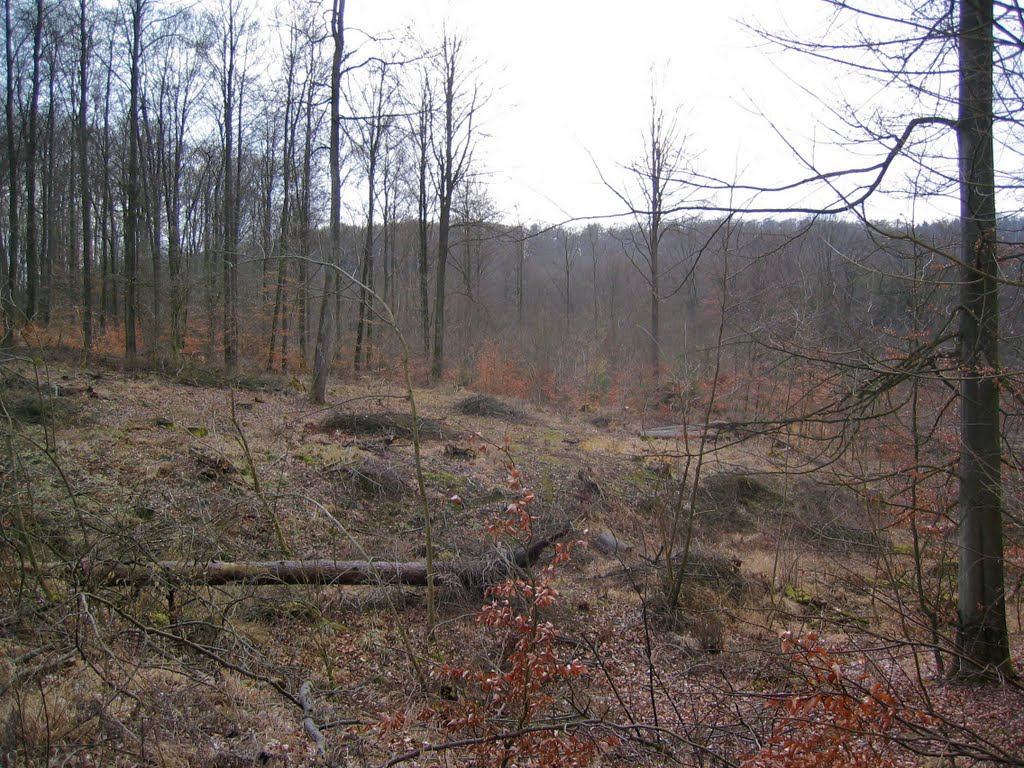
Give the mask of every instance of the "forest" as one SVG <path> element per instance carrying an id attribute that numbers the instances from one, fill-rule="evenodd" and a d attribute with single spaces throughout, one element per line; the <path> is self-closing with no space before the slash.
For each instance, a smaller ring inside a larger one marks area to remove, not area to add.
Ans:
<path id="1" fill-rule="evenodd" d="M 753 182 L 701 164 L 679 109 L 652 77 L 642 138 L 593 172 L 619 209 L 538 222 L 501 203 L 487 159 L 493 89 L 471 29 L 369 31 L 347 23 L 345 0 L 288 0 L 272 9 L 248 0 L 4 0 L 5 97 L 0 172 L 0 766 L 737 766 L 1024 766 L 1024 521 L 1024 215 L 1020 171 L 1024 8 L 1015 0 L 813 0 L 825 22 L 813 39 L 762 19 L 747 24 L 758 45 L 841 71 L 868 90 L 817 94 L 830 135 L 853 154 L 808 156 L 794 144 L 788 178 Z M 926 199 L 953 213 L 923 221 L 912 204 Z"/>

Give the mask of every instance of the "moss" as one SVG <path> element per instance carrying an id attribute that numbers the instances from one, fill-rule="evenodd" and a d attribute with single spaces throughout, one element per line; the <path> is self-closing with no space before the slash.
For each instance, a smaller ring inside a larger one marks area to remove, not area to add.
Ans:
<path id="1" fill-rule="evenodd" d="M 783 591 L 785 597 L 801 605 L 809 605 L 815 601 L 811 593 L 805 589 L 791 584 L 786 584 Z"/>
<path id="2" fill-rule="evenodd" d="M 547 446 L 550 447 L 561 445 L 563 443 L 565 436 L 562 431 L 551 429 L 547 429 L 540 436 L 541 441 Z"/>
<path id="3" fill-rule="evenodd" d="M 329 466 L 346 465 L 354 463 L 364 454 L 356 449 L 351 447 L 332 444 L 324 445 L 315 444 L 315 445 L 304 446 L 302 450 L 293 454 L 294 458 L 310 466 Z"/>
<path id="4" fill-rule="evenodd" d="M 346 624 L 339 622 L 321 618 L 316 624 L 317 628 L 321 635 L 329 636 L 349 634 L 351 630 Z"/>
<path id="5" fill-rule="evenodd" d="M 650 469 L 645 468 L 630 473 L 624 477 L 625 481 L 637 487 L 642 488 L 655 484 L 662 478 L 657 473 Z"/>
<path id="6" fill-rule="evenodd" d="M 309 602 L 301 600 L 291 600 L 283 604 L 281 608 L 281 613 L 286 616 L 297 619 L 316 622 L 321 619 L 322 613 L 317 606 Z"/>
<path id="7" fill-rule="evenodd" d="M 452 490 L 461 489 L 466 487 L 467 481 L 465 478 L 445 471 L 425 471 L 423 474 L 425 482 L 429 483 L 437 487 Z"/>

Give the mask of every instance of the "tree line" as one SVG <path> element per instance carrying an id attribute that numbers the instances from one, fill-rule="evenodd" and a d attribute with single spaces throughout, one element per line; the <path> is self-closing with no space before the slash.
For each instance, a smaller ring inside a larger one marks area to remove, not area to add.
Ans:
<path id="1" fill-rule="evenodd" d="M 906 227 L 881 236 L 859 222 L 804 218 L 734 223 L 700 214 L 671 214 L 688 160 L 678 125 L 653 97 L 643 148 L 628 169 L 637 185 L 617 193 L 634 216 L 623 222 L 547 226 L 509 222 L 490 197 L 475 154 L 487 91 L 463 39 L 447 34 L 435 45 L 407 38 L 345 39 L 344 2 L 328 8 L 292 3 L 268 21 L 240 0 L 226 0 L 213 10 L 145 0 L 109 5 L 87 0 L 72 4 L 5 0 L 4 224 L 1 228 L 4 337 L 10 341 L 21 326 L 60 327 L 90 352 L 95 334 L 114 332 L 127 361 L 178 362 L 183 354 L 199 355 L 234 372 L 239 363 L 282 371 L 311 365 L 324 308 L 355 370 L 387 363 L 390 341 L 378 331 L 376 301 L 389 304 L 436 379 L 447 371 L 467 380 L 484 341 L 510 344 L 556 378 L 608 379 L 609 371 L 644 369 L 652 379 L 690 377 L 713 325 L 701 321 L 725 249 L 737 254 L 733 289 L 737 327 L 755 336 L 771 325 L 832 343 L 874 327 L 900 327 L 909 264 Z M 912 231 L 940 248 L 954 242 L 956 231 L 941 223 Z M 865 308 L 871 325 L 849 320 Z"/>
<path id="2" fill-rule="evenodd" d="M 445 267 L 456 193 L 472 175 L 480 87 L 461 39 L 446 32 L 435 46 L 413 39 L 346 39 L 343 1 L 325 9 L 294 2 L 266 21 L 241 0 L 226 0 L 210 11 L 183 4 L 136 0 L 112 5 L 86 0 L 76 4 L 5 1 L 4 225 L 2 229 L 5 340 L 23 327 L 73 323 L 88 355 L 96 332 L 118 328 L 129 365 L 142 352 L 151 360 L 180 358 L 201 316 L 205 335 L 217 335 L 224 368 L 233 372 L 239 363 L 238 314 L 256 307 L 270 317 L 268 359 L 309 361 L 326 296 L 341 302 L 329 264 L 360 280 L 355 365 L 371 362 L 371 303 L 394 298 L 397 223 L 417 218 L 422 326 L 432 323 L 436 375 L 443 370 Z M 343 225 L 361 224 L 366 233 L 358 243 L 341 241 Z"/>

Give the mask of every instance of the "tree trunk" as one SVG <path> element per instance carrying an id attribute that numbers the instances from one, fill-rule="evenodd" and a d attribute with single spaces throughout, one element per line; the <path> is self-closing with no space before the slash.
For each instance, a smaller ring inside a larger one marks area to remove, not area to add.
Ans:
<path id="1" fill-rule="evenodd" d="M 376 116 L 374 116 L 369 145 L 369 150 L 367 183 L 368 187 L 366 229 L 364 238 L 363 253 L 360 278 L 358 315 L 354 357 L 354 370 L 358 372 L 362 369 L 364 362 L 364 339 L 365 341 L 365 366 L 369 368 L 371 360 L 371 346 L 369 317 L 373 299 L 372 295 L 374 264 L 374 241 L 377 151 L 378 147 Z"/>
<path id="2" fill-rule="evenodd" d="M 292 186 L 292 173 L 296 124 L 292 118 L 296 108 L 293 93 L 295 66 L 295 55 L 289 55 L 287 59 L 286 89 L 282 154 L 282 202 L 280 218 L 280 228 L 277 279 L 275 290 L 266 369 L 271 372 L 274 368 L 274 361 L 276 338 L 279 326 L 281 337 L 281 371 L 287 370 L 287 331 L 286 284 L 288 272 L 287 260 L 289 255 L 290 245 Z"/>
<path id="3" fill-rule="evenodd" d="M 456 133 L 464 119 L 464 115 L 456 115 L 456 104 L 462 41 L 449 38 L 444 41 L 442 49 L 444 116 L 443 132 L 440 146 L 436 152 L 438 163 L 438 242 L 435 280 L 434 331 L 431 376 L 436 382 L 442 378 L 444 369 L 446 270 L 450 244 L 451 214 L 455 191 L 465 171 L 471 137 L 468 132 L 462 138 L 463 144 L 458 149 Z"/>
<path id="4" fill-rule="evenodd" d="M 228 4 L 224 42 L 222 84 L 224 137 L 223 154 L 224 182 L 223 211 L 224 228 L 222 252 L 223 280 L 223 353 L 225 376 L 230 379 L 236 375 L 238 363 L 237 288 L 238 232 L 236 197 L 239 193 L 236 186 L 234 118 L 235 111 L 237 48 L 239 32 L 236 28 L 236 7 L 234 3 Z"/>
<path id="5" fill-rule="evenodd" d="M 309 290 L 308 281 L 309 273 L 307 261 L 311 254 L 311 235 L 312 231 L 311 210 L 312 178 L 312 159 L 314 139 L 313 118 L 314 95 L 315 89 L 309 75 L 306 86 L 305 123 L 302 181 L 300 236 L 301 258 L 299 262 L 298 275 L 299 284 L 298 295 L 298 321 L 299 355 L 303 370 L 308 364 L 309 332 L 308 328 L 309 300 Z M 315 48 L 311 43 L 310 50 L 309 72 L 313 72 L 315 59 Z"/>
<path id="6" fill-rule="evenodd" d="M 379 560 L 343 561 L 325 559 L 227 562 L 217 561 L 201 563 L 182 561 L 160 561 L 155 563 L 130 565 L 83 559 L 75 563 L 75 569 L 87 580 L 95 584 L 143 586 L 165 583 L 206 585 L 213 586 L 242 582 L 254 585 L 391 585 L 428 586 L 428 569 L 423 561 L 400 562 Z M 548 547 L 569 534 L 570 528 L 565 528 L 516 551 L 512 558 L 475 559 L 438 566 L 435 578 L 444 583 L 470 588 L 478 588 L 499 582 L 520 569 L 533 565 Z M 47 571 L 63 568 L 58 564 L 41 564 L 40 570 Z"/>
<path id="7" fill-rule="evenodd" d="M 331 23 L 331 32 L 334 43 L 331 73 L 330 158 L 331 195 L 330 206 L 330 252 L 327 257 L 326 275 L 315 350 L 313 378 L 310 393 L 311 402 L 321 404 L 325 403 L 330 366 L 333 358 L 335 338 L 335 294 L 337 290 L 337 277 L 334 266 L 341 256 L 341 118 L 340 112 L 342 67 L 344 56 L 344 22 L 345 0 L 333 0 Z"/>
<path id="8" fill-rule="evenodd" d="M 100 208 L 101 244 L 101 275 L 99 324 L 105 332 L 108 317 L 116 316 L 117 308 L 115 276 L 117 272 L 116 259 L 116 242 L 117 238 L 113 200 L 113 192 L 111 152 L 112 143 L 110 121 L 111 115 L 113 67 L 107 67 L 103 106 L 103 129 L 101 149 L 102 181 L 102 198 Z M 114 42 L 112 38 L 105 54 L 112 60 Z"/>
<path id="9" fill-rule="evenodd" d="M 137 278 L 140 236 L 141 202 L 139 131 L 139 104 L 141 81 L 141 68 L 143 21 L 146 0 L 134 0 L 132 7 L 132 49 L 130 65 L 130 90 L 128 123 L 128 162 L 126 184 L 127 189 L 124 234 L 125 243 L 124 262 L 124 304 L 125 362 L 128 367 L 135 366 L 137 351 L 136 329 L 137 293 Z"/>
<path id="10" fill-rule="evenodd" d="M 517 317 L 517 335 L 521 343 L 524 331 L 523 325 L 524 303 L 524 279 L 526 252 L 525 249 L 525 234 L 522 225 L 518 225 L 516 232 L 516 295 Z"/>
<path id="11" fill-rule="evenodd" d="M 650 274 L 650 296 L 651 336 L 649 341 L 651 374 L 654 384 L 658 383 L 660 376 L 660 272 L 659 256 L 664 198 L 664 148 L 662 144 L 665 139 L 660 116 L 654 103 L 652 103 L 651 125 L 650 190 L 650 208 L 648 231 L 648 251 Z"/>
<path id="12" fill-rule="evenodd" d="M 59 187 L 57 168 L 57 156 L 62 153 L 58 149 L 60 141 L 57 131 L 57 114 L 56 79 L 50 77 L 48 90 L 49 102 L 46 135 L 46 163 L 41 200 L 42 206 L 40 242 L 38 251 L 39 257 L 39 294 L 37 302 L 37 313 L 44 325 L 49 325 L 52 315 L 52 307 L 54 296 L 54 264 L 57 254 L 57 235 L 61 196 L 57 191 Z M 54 71 L 57 66 L 56 60 L 50 60 L 50 66 Z M 69 189 L 69 200 L 74 198 L 76 193 Z M 72 259 L 69 266 L 76 264 Z"/>
<path id="13" fill-rule="evenodd" d="M 440 380 L 443 375 L 445 323 L 446 273 L 450 231 L 450 196 L 447 202 L 441 201 L 438 231 L 438 247 L 437 251 L 435 283 L 433 352 L 431 370 L 431 375 L 434 380 Z"/>
<path id="14" fill-rule="evenodd" d="M 36 200 L 36 184 L 38 145 L 38 121 L 44 11 L 43 0 L 36 0 L 36 12 L 33 30 L 33 46 L 31 99 L 28 117 L 27 156 L 25 160 L 26 182 L 26 229 L 25 234 L 26 272 L 25 316 L 31 320 L 36 316 L 38 306 L 39 270 Z M 55 75 L 51 72 L 51 82 Z"/>
<path id="15" fill-rule="evenodd" d="M 960 88 L 958 134 L 961 182 L 961 260 L 963 267 L 960 320 L 961 412 L 958 647 L 957 672 L 962 677 L 984 677 L 1011 673 L 1004 595 L 998 334 L 998 276 L 993 133 L 993 0 L 964 0 L 960 4 Z"/>
<path id="16" fill-rule="evenodd" d="M 151 285 L 150 308 L 151 315 L 146 326 L 146 339 L 147 353 L 151 362 L 155 362 L 159 349 L 162 321 L 162 261 L 161 256 L 163 244 L 162 219 L 160 213 L 163 201 L 161 170 L 162 137 L 155 141 L 153 135 L 153 122 L 149 113 L 149 99 L 143 98 L 141 104 L 142 129 L 145 140 L 145 160 L 141 164 L 141 178 L 146 204 L 146 220 L 151 264 L 150 287 Z"/>
<path id="17" fill-rule="evenodd" d="M 83 354 L 87 360 L 91 352 L 92 338 L 92 259 L 93 234 L 92 229 L 92 192 L 88 158 L 88 69 L 90 50 L 89 31 L 87 27 L 87 0 L 80 0 L 79 33 L 80 52 L 79 71 L 79 136 L 78 147 L 80 159 L 81 202 L 82 210 L 82 289 L 83 309 L 82 314 Z"/>
<path id="18" fill-rule="evenodd" d="M 0 301 L 4 325 L 2 347 L 12 343 L 16 322 L 16 301 L 18 278 L 18 260 L 20 244 L 19 195 L 17 133 L 14 109 L 15 101 L 15 64 L 11 8 L 12 0 L 5 0 L 5 52 L 6 74 L 6 101 L 5 108 L 8 176 L 8 228 L 6 278 L 1 290 Z"/>
<path id="19" fill-rule="evenodd" d="M 418 259 L 418 267 L 420 302 L 420 315 L 423 353 L 426 358 L 430 352 L 429 264 L 429 200 L 427 190 L 428 164 L 428 147 L 431 103 L 429 93 L 429 84 L 424 81 L 417 134 L 419 154 L 418 163 L 418 236 L 419 240 Z"/>

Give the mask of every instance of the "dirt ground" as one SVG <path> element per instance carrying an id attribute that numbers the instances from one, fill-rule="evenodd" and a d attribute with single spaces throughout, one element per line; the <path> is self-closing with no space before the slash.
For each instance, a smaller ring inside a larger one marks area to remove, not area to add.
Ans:
<path id="1" fill-rule="evenodd" d="M 3 574 L 0 584 L 0 753 L 4 765 L 386 765 L 477 765 L 479 745 L 456 743 L 532 726 L 600 745 L 600 765 L 733 765 L 758 755 L 781 727 L 796 728 L 780 708 L 807 685 L 779 633 L 815 638 L 860 691 L 881 680 L 900 702 L 902 751 L 891 752 L 893 764 L 939 765 L 924 747 L 942 727 L 958 739 L 985 732 L 979 759 L 1024 753 L 1021 688 L 1011 684 L 983 692 L 946 685 L 934 666 L 929 624 L 913 605 L 911 541 L 869 490 L 850 485 L 842 466 L 824 465 L 801 444 L 714 427 L 684 425 L 668 438 L 643 438 L 644 414 L 494 400 L 448 386 L 419 390 L 421 497 L 407 397 L 396 384 L 370 377 L 332 385 L 328 408 L 312 406 L 297 378 L 254 378 L 232 388 L 192 372 L 141 373 L 12 358 L 1 367 L 5 448 L 0 468 Z M 412 585 L 199 583 L 157 576 L 146 583 L 102 577 L 107 564 L 130 570 L 172 560 L 195 569 L 216 562 L 337 561 L 422 563 L 429 520 L 435 566 L 456 571 L 466 563 L 506 563 L 518 544 L 488 530 L 528 494 L 534 538 L 569 529 L 562 541 L 583 541 L 551 579 L 557 594 L 541 612 L 553 631 L 549 650 L 558 665 L 579 664 L 578 672 L 537 689 L 536 708 L 525 721 L 494 702 L 487 721 L 460 722 L 453 712 L 483 711 L 488 695 L 478 681 L 508 669 L 514 655 L 507 626 L 498 631 L 477 619 L 484 591 L 440 580 L 436 622 L 430 631 L 425 589 Z M 935 594 L 952 591 L 950 566 L 937 554 L 924 562 Z M 1019 590 L 1010 620 L 1018 669 L 1021 650 Z M 676 606 L 665 604 L 677 577 L 682 581 Z M 985 698 L 987 716 L 971 706 L 972 695 Z M 925 701 L 933 721 L 913 720 Z M 562 764 L 524 756 L 521 765 Z"/>

